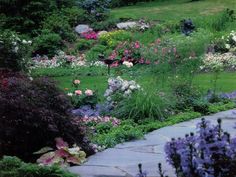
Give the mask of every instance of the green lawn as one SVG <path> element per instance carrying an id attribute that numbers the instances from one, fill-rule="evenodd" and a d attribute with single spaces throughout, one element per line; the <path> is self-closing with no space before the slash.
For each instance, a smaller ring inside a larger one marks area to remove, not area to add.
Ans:
<path id="1" fill-rule="evenodd" d="M 80 76 L 77 78 L 81 80 L 80 88 L 83 89 L 87 89 L 85 88 L 96 90 L 98 91 L 99 95 L 102 95 L 107 87 L 107 81 L 108 77 L 106 76 Z M 219 80 L 217 82 L 217 91 L 222 92 L 231 92 L 236 90 L 236 73 L 231 73 L 225 72 L 220 74 Z M 212 74 L 199 74 L 194 78 L 193 83 L 201 88 L 206 91 L 213 88 L 213 81 L 214 75 Z M 64 90 L 64 88 L 71 88 L 71 84 L 74 77 L 72 76 L 63 76 L 59 77 L 53 77 L 58 83 L 60 88 Z M 144 75 L 135 79 L 142 87 L 146 88 L 150 88 L 153 83 L 152 84 L 153 80 L 152 76 Z M 125 78 L 129 78 L 127 75 Z"/>
<path id="2" fill-rule="evenodd" d="M 167 0 L 163 1 L 157 0 L 156 1 L 147 3 L 140 3 L 134 6 L 131 6 L 113 9 L 112 12 L 112 16 L 115 18 L 129 18 L 138 19 L 143 18 L 153 20 L 174 20 L 174 21 L 183 19 L 184 18 L 195 18 L 200 16 L 204 17 L 206 16 L 213 15 L 227 8 L 234 9 L 236 10 L 236 4 L 235 0 L 202 0 L 190 3 L 190 0 Z"/>

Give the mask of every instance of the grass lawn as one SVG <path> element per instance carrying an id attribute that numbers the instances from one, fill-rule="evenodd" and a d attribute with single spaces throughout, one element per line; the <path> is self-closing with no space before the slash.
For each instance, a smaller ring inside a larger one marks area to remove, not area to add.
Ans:
<path id="1" fill-rule="evenodd" d="M 77 78 L 81 80 L 81 89 L 86 89 L 86 88 L 90 89 L 97 90 L 99 95 L 102 95 L 106 89 L 107 85 L 107 81 L 108 77 L 106 76 L 80 76 Z M 232 73 L 224 72 L 219 75 L 219 79 L 217 81 L 217 90 L 221 92 L 231 92 L 236 90 L 236 73 Z M 212 89 L 214 84 L 213 83 L 214 74 L 203 73 L 205 74 L 200 74 L 195 77 L 193 81 L 193 83 L 201 88 L 206 91 L 209 89 Z M 71 84 L 74 77 L 72 76 L 62 76 L 58 77 L 53 77 L 58 83 L 60 88 L 62 89 L 67 88 L 71 88 Z M 149 88 L 153 81 L 153 80 L 154 79 L 147 75 L 142 76 L 135 79 L 141 86 L 145 88 Z M 127 76 L 125 76 L 125 78 L 130 78 Z"/>
<path id="2" fill-rule="evenodd" d="M 200 16 L 203 17 L 211 15 L 213 15 L 227 8 L 234 9 L 236 10 L 236 5 L 235 0 L 202 0 L 190 3 L 190 0 L 167 0 L 163 1 L 159 0 L 156 0 L 156 1 L 148 3 L 138 3 L 137 5 L 113 9 L 112 12 L 112 16 L 115 18 L 129 18 L 138 19 L 143 18 L 153 20 L 159 20 L 163 21 L 170 20 L 175 20 L 174 21 L 183 19 L 184 18 L 195 18 Z"/>

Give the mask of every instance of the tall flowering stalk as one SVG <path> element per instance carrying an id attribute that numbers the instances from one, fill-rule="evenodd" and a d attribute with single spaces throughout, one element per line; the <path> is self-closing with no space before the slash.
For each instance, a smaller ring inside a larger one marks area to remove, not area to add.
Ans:
<path id="1" fill-rule="evenodd" d="M 210 124 L 210 122 L 203 119 L 197 126 L 198 130 L 196 134 L 190 133 L 192 134 L 186 136 L 185 138 L 173 139 L 165 145 L 165 151 L 167 155 L 167 162 L 173 166 L 175 170 L 177 177 L 230 177 L 236 175 L 236 169 L 235 171 L 236 163 L 236 138 L 231 139 L 229 133 L 223 131 L 222 127 L 222 123 L 219 118 L 217 125 L 214 126 Z"/>

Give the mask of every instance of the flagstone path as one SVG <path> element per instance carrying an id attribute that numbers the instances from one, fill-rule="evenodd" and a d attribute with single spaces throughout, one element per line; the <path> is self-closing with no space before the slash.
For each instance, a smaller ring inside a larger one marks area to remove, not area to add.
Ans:
<path id="1" fill-rule="evenodd" d="M 143 164 L 143 169 L 148 171 L 148 177 L 157 177 L 157 165 L 160 161 L 163 165 L 163 168 L 170 177 L 174 177 L 173 170 L 165 161 L 164 146 L 166 142 L 171 140 L 172 137 L 184 137 L 188 133 L 197 131 L 195 129 L 197 123 L 200 122 L 201 118 L 198 118 L 193 120 L 177 124 L 159 129 L 147 134 L 143 140 L 139 140 L 116 145 L 114 148 L 109 148 L 102 152 L 97 153 L 93 156 L 89 157 L 87 162 L 81 166 L 75 166 L 68 169 L 72 172 L 78 174 L 82 177 L 133 177 L 137 174 L 138 168 L 138 164 L 141 163 Z M 236 121 L 236 110 L 229 110 L 212 115 L 208 116 L 203 116 L 208 120 L 215 124 L 220 117 L 223 121 L 223 129 L 231 133 L 232 137 L 236 135 L 236 129 L 234 129 Z"/>

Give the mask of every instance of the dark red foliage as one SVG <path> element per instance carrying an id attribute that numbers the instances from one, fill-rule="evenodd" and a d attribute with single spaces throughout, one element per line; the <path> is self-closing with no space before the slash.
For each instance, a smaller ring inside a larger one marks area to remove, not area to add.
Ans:
<path id="1" fill-rule="evenodd" d="M 64 94 L 56 88 L 55 84 L 46 78 L 37 79 L 32 81 L 25 77 L 19 78 L 15 76 L 11 77 L 0 78 L 1 85 L 0 88 L 0 157 L 4 155 L 14 155 L 26 160 L 33 160 L 38 157 L 34 157 L 33 152 L 34 152 L 46 146 L 55 146 L 55 137 L 61 137 L 71 145 L 76 143 L 84 149 L 88 155 L 93 153 L 93 151 L 89 146 L 84 137 L 84 135 L 77 124 L 73 123 L 73 119 L 71 116 L 71 106 L 70 102 Z"/>

